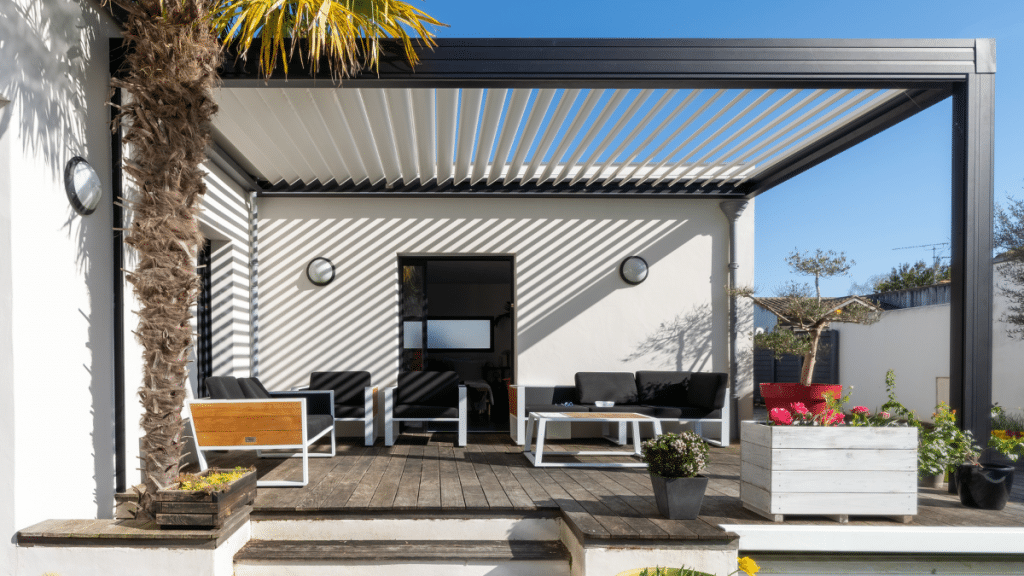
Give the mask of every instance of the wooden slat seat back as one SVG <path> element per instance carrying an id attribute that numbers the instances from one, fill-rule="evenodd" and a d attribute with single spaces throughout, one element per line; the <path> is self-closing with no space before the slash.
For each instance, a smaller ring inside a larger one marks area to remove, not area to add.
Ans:
<path id="1" fill-rule="evenodd" d="M 304 410 L 302 399 L 275 401 L 229 400 L 205 401 L 194 401 L 189 404 L 197 441 L 200 447 L 257 446 L 277 446 L 301 447 L 304 442 L 303 418 Z"/>

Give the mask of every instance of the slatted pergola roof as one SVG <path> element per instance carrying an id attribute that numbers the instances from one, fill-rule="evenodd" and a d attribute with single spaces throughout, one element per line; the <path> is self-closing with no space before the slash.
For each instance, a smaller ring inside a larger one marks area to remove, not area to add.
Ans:
<path id="1" fill-rule="evenodd" d="M 221 109 L 215 120 L 215 161 L 229 165 L 248 188 L 265 195 L 455 195 L 636 196 L 750 198 L 953 94 L 954 80 L 975 69 L 975 40 L 598 40 L 510 39 L 506 40 L 441 40 L 436 50 L 421 50 L 422 62 L 413 72 L 398 56 L 383 58 L 379 75 L 365 74 L 338 85 L 328 77 L 313 78 L 294 69 L 290 78 L 260 79 L 243 60 L 227 64 L 217 98 Z"/>
<path id="2" fill-rule="evenodd" d="M 215 128 L 237 148 L 239 162 L 270 191 L 360 192 L 415 191 L 553 193 L 629 193 L 740 196 L 767 175 L 879 110 L 910 102 L 918 95 L 904 89 L 798 89 L 452 88 L 272 89 L 222 88 L 216 94 L 222 110 L 215 118 Z"/>

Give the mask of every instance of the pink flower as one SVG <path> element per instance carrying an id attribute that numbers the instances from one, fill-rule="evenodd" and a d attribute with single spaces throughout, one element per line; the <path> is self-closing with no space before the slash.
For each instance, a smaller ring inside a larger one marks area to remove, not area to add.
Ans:
<path id="1" fill-rule="evenodd" d="M 866 407 L 862 406 L 856 406 L 851 409 L 852 414 L 867 414 L 870 410 Z"/>
<path id="2" fill-rule="evenodd" d="M 840 424 L 844 422 L 845 416 L 840 412 L 830 409 L 826 413 L 824 418 L 826 425 L 836 425 Z"/>
<path id="3" fill-rule="evenodd" d="M 883 419 L 887 419 L 891 417 L 890 413 L 886 411 L 882 411 L 880 414 L 880 415 Z"/>
<path id="4" fill-rule="evenodd" d="M 796 403 L 791 404 L 791 408 L 794 413 L 801 415 L 805 415 L 810 412 L 803 403 L 799 402 L 794 402 Z"/>
<path id="5" fill-rule="evenodd" d="M 781 425 L 790 425 L 793 421 L 792 416 L 789 411 L 783 408 L 774 408 L 769 413 L 770 418 L 773 423 Z"/>

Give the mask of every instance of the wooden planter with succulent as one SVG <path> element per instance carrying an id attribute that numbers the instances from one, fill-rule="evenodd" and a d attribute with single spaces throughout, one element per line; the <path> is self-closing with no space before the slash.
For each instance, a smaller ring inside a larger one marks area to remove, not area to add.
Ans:
<path id="1" fill-rule="evenodd" d="M 222 528 L 230 519 L 249 514 L 256 495 L 256 472 L 254 468 L 236 470 L 220 469 L 210 469 L 199 474 L 183 474 L 178 477 L 178 488 L 159 490 L 155 495 L 155 522 L 163 528 Z"/>

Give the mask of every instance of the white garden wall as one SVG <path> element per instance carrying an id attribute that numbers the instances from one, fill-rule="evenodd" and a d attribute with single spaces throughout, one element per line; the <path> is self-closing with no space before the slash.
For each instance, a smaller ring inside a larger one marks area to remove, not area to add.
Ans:
<path id="1" fill-rule="evenodd" d="M 267 386 L 278 390 L 307 383 L 310 372 L 321 370 L 370 370 L 376 385 L 394 385 L 398 371 L 398 255 L 510 254 L 515 256 L 517 382 L 526 385 L 571 385 L 576 371 L 631 371 L 643 369 L 727 371 L 727 300 L 728 227 L 717 201 L 609 199 L 292 199 L 259 198 L 260 283 L 260 374 Z M 751 205 L 741 218 L 741 283 L 752 283 L 753 209 Z M 317 255 L 332 259 L 338 271 L 334 282 L 323 288 L 314 287 L 305 276 L 306 264 Z M 629 286 L 618 276 L 621 260 L 635 253 L 650 263 L 650 277 L 638 286 Z M 745 367 L 747 389 L 751 371 Z"/>
<path id="2" fill-rule="evenodd" d="M 851 401 L 873 409 L 885 402 L 885 374 L 888 369 L 895 370 L 898 398 L 922 417 L 929 418 L 939 400 L 948 401 L 948 388 L 937 386 L 936 379 L 949 377 L 950 304 L 944 304 L 886 311 L 878 323 L 868 326 L 848 324 L 833 325 L 833 329 L 840 331 L 840 381 L 846 388 L 853 386 Z M 1009 304 L 997 289 L 994 295 L 992 349 L 993 375 L 993 401 L 1011 410 L 1024 412 L 1024 387 L 1021 382 L 1024 371 L 1024 342 L 1010 338 L 1006 332 L 1008 325 L 1000 320 Z M 996 285 L 1004 282 L 998 270 L 994 268 L 994 281 Z"/>
<path id="3" fill-rule="evenodd" d="M 111 516 L 113 496 L 112 333 L 112 242 L 109 109 L 105 105 L 108 88 L 107 39 L 118 32 L 93 3 L 4 0 L 0 4 L 0 98 L 10 103 L 0 107 L 0 405 L 3 409 L 0 433 L 0 574 L 18 573 L 13 537 L 16 530 L 48 518 Z M 78 216 L 71 208 L 62 185 L 64 165 L 75 155 L 85 157 L 96 169 L 104 188 L 101 206 L 90 216 Z"/>

